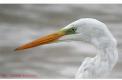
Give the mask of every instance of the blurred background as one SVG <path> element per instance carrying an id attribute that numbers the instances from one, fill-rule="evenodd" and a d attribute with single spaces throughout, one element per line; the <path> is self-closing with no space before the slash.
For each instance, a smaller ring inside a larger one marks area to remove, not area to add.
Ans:
<path id="1" fill-rule="evenodd" d="M 0 4 L 0 78 L 74 78 L 74 76 L 77 70 L 81 64 L 83 60 L 87 57 L 94 57 L 96 54 L 96 49 L 91 45 L 81 42 L 68 42 L 57 43 L 41 46 L 35 48 L 17 52 L 14 51 L 15 48 L 22 44 L 37 38 L 43 35 L 54 32 L 74 21 L 81 18 L 94 18 L 99 20 L 105 23 L 108 27 L 117 40 L 118 41 L 119 59 L 118 63 L 117 64 L 114 68 L 110 75 L 109 74 L 108 78 L 122 78 L 122 53 L 121 55 L 122 49 L 122 32 L 121 34 L 122 28 L 122 5 L 112 4 L 111 5 L 107 4 L 102 4 L 104 5 L 98 4 L 67 4 L 63 5 L 63 4 L 58 5 L 54 4 L 44 4 L 32 5 L 28 4 L 24 5 L 16 4 Z"/>

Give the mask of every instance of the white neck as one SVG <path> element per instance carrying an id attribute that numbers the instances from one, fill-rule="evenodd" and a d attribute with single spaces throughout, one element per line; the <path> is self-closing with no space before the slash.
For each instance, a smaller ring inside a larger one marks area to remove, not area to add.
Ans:
<path id="1" fill-rule="evenodd" d="M 98 51 L 97 55 L 93 58 L 86 58 L 83 62 L 78 71 L 75 77 L 78 78 L 99 78 L 104 76 L 108 74 L 112 69 L 116 63 L 118 59 L 118 53 L 116 47 L 116 45 L 110 44 L 111 45 L 106 44 L 109 46 L 102 48 L 104 47 L 99 46 L 101 47 L 97 47 L 99 51 Z"/>
<path id="2" fill-rule="evenodd" d="M 104 49 L 99 49 L 99 51 L 97 55 L 96 56 L 97 60 L 100 59 L 100 64 L 104 62 L 107 62 L 109 66 L 109 69 L 112 69 L 116 63 L 118 59 L 118 54 L 117 50 L 115 46 L 110 46 Z"/>

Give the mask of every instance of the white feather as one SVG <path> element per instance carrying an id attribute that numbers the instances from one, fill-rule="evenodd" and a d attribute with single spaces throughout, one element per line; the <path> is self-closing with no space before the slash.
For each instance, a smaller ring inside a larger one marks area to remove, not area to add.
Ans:
<path id="1" fill-rule="evenodd" d="M 118 53 L 116 48 L 117 42 L 116 40 L 111 33 L 105 24 L 95 19 L 87 18 L 83 18 L 85 19 L 80 19 L 70 24 L 66 27 L 64 29 L 72 27 L 77 27 L 77 34 L 73 35 L 70 35 L 73 37 L 68 38 L 70 37 L 66 38 L 66 39 L 78 41 L 83 41 L 91 44 L 95 46 L 98 50 L 98 54 L 93 58 L 89 58 L 89 57 L 85 59 L 82 63 L 75 76 L 75 78 L 98 78 L 106 76 L 112 69 L 116 63 L 118 59 Z"/>

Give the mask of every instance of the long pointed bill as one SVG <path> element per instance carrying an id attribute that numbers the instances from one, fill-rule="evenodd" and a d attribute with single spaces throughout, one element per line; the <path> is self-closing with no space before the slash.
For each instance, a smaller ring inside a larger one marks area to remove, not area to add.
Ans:
<path id="1" fill-rule="evenodd" d="M 61 37 L 65 35 L 65 33 L 60 31 L 59 32 L 53 33 L 46 36 L 44 36 L 33 41 L 23 45 L 15 49 L 15 51 L 20 50 L 22 50 L 34 47 L 41 45 L 47 44 L 53 42 L 57 40 Z"/>

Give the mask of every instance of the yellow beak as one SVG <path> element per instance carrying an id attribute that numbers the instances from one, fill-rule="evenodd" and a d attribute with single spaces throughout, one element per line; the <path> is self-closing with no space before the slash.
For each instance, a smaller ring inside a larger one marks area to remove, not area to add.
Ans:
<path id="1" fill-rule="evenodd" d="M 27 49 L 41 45 L 47 44 L 53 42 L 57 40 L 61 37 L 65 35 L 66 34 L 62 31 L 58 31 L 60 32 L 57 32 L 50 34 L 46 36 L 44 36 L 33 41 L 20 46 L 21 47 L 16 48 L 15 51 Z"/>

